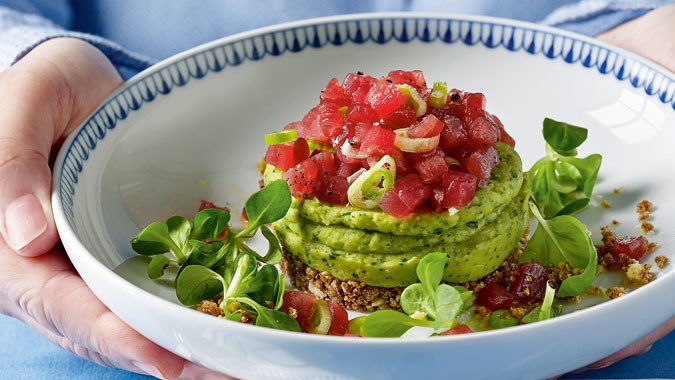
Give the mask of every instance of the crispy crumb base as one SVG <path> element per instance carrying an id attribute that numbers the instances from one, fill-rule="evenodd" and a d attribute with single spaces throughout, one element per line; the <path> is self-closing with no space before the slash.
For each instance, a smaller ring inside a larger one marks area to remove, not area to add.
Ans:
<path id="1" fill-rule="evenodd" d="M 294 258 L 284 249 L 280 265 L 282 270 L 288 277 L 293 285 L 301 290 L 310 292 L 320 299 L 337 301 L 348 309 L 366 312 L 387 309 L 400 310 L 400 296 L 404 288 L 400 287 L 390 288 L 371 286 L 356 280 L 341 280 L 336 278 L 328 272 L 321 272 L 308 266 L 301 261 Z"/>
<path id="2" fill-rule="evenodd" d="M 400 296 L 405 287 L 388 288 L 368 285 L 362 281 L 354 280 L 341 280 L 336 278 L 328 272 L 321 272 L 308 266 L 291 255 L 287 250 L 283 249 L 282 259 L 280 265 L 281 269 L 288 277 L 292 285 L 301 290 L 310 292 L 320 299 L 326 300 L 330 299 L 338 302 L 348 309 L 364 312 L 389 309 L 394 310 L 401 310 Z M 499 283 L 504 285 L 510 282 L 512 274 L 517 270 L 519 257 L 527 241 L 528 231 L 526 231 L 518 245 L 497 270 L 482 279 L 461 284 L 453 284 L 465 286 L 476 294 L 489 283 Z"/>

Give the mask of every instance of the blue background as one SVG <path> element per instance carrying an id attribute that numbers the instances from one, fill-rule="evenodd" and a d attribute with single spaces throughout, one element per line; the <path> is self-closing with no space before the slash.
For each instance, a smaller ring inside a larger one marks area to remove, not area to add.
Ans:
<path id="1" fill-rule="evenodd" d="M 61 379 L 76 380 L 94 379 L 101 380 L 113 379 L 130 380 L 143 380 L 152 378 L 114 369 L 106 368 L 80 358 L 51 343 L 20 321 L 4 316 L 0 316 L 0 379 L 61 380 Z M 665 338 L 657 342 L 649 352 L 639 357 L 627 359 L 602 370 L 592 370 L 565 376 L 564 379 L 623 379 L 662 378 L 675 379 L 675 331 Z"/>

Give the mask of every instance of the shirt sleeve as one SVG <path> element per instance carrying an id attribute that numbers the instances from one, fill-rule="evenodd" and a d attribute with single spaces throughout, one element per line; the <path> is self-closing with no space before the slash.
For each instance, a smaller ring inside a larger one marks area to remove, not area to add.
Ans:
<path id="1" fill-rule="evenodd" d="M 51 9 L 45 9 L 38 6 L 29 8 L 23 7 L 12 8 L 0 5 L 0 71 L 6 69 L 29 52 L 32 48 L 45 41 L 53 38 L 64 37 L 78 38 L 87 41 L 102 51 L 115 66 L 125 79 L 146 68 L 153 63 L 152 59 L 124 49 L 119 45 L 113 42 L 97 36 L 68 30 L 69 16 L 69 9 L 65 8 L 67 2 L 63 3 L 61 8 L 56 7 L 55 2 L 51 2 Z"/>
<path id="2" fill-rule="evenodd" d="M 603 32 L 611 29 L 625 22 L 641 16 L 654 9 L 667 4 L 675 2 L 675 0 L 584 0 L 560 7 L 547 16 L 541 23 L 547 25 L 561 28 L 591 36 L 595 36 Z"/>

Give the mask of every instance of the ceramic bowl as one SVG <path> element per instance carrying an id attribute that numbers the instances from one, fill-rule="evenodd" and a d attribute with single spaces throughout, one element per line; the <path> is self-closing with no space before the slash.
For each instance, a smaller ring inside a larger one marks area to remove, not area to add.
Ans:
<path id="1" fill-rule="evenodd" d="M 656 205 L 650 221 L 657 227 L 648 237 L 659 245 L 656 254 L 675 259 L 675 196 L 675 176 L 670 175 L 675 157 L 675 75 L 627 52 L 575 34 L 511 20 L 451 15 L 397 14 L 370 14 L 303 21 L 252 31 L 202 45 L 166 60 L 133 77 L 106 100 L 64 144 L 54 168 L 53 204 L 57 225 L 69 257 L 92 291 L 126 323 L 163 347 L 199 364 L 244 379 L 445 379 L 544 378 L 570 371 L 602 358 L 631 343 L 675 314 L 672 292 L 675 286 L 672 264 L 659 271 L 657 280 L 620 298 L 539 323 L 460 336 L 402 339 L 368 339 L 322 336 L 279 331 L 217 319 L 178 304 L 169 280 L 151 281 L 145 274 L 145 261 L 133 252 L 128 241 L 146 224 L 175 214 L 192 215 L 202 198 L 240 210 L 246 197 L 258 188 L 257 163 L 266 151 L 263 134 L 280 130 L 286 123 L 300 119 L 318 100 L 319 91 L 331 77 L 341 78 L 357 69 L 377 77 L 395 69 L 422 69 L 428 80 L 443 80 L 450 86 L 487 95 L 489 111 L 499 116 L 515 139 L 526 169 L 545 152 L 540 128 L 544 116 L 589 128 L 589 137 L 579 154 L 600 153 L 604 158 L 592 205 L 579 216 L 598 237 L 600 227 L 615 219 L 622 223 L 616 228 L 619 234 L 637 234 L 636 202 L 646 198 Z M 598 207 L 600 196 L 613 208 Z"/>

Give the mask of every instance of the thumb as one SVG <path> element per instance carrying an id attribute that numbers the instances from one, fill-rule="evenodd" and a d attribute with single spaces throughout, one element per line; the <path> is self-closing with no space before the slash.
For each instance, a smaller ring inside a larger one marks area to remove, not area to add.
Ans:
<path id="1" fill-rule="evenodd" d="M 44 253 L 56 243 L 58 239 L 50 204 L 51 174 L 49 160 L 53 146 L 63 138 L 67 132 L 76 126 L 114 89 L 123 81 L 112 65 L 100 51 L 83 41 L 65 38 L 58 38 L 42 43 L 11 67 L 0 74 L 0 232 L 8 245 L 22 255 L 35 256 Z"/>

